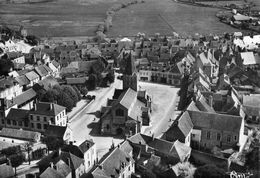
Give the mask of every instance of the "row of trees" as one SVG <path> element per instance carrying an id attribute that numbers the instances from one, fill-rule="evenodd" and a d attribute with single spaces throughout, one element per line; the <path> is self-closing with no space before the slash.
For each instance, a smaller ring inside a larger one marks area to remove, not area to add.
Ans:
<path id="1" fill-rule="evenodd" d="M 67 111 L 71 111 L 73 107 L 75 107 L 77 103 L 77 102 L 81 100 L 81 94 L 77 87 L 68 85 L 64 85 L 60 86 L 61 85 L 56 85 L 52 87 L 52 88 L 45 92 L 40 94 L 39 99 L 40 101 L 49 102 L 55 102 L 58 104 L 67 108 Z M 87 92 L 85 89 L 84 94 L 88 93 Z"/>

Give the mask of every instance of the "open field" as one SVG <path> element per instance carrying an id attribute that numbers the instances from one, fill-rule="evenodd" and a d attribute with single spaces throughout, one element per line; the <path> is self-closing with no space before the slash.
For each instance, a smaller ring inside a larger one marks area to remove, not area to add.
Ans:
<path id="1" fill-rule="evenodd" d="M 158 32 L 162 34 L 170 34 L 174 31 L 182 35 L 192 35 L 196 33 L 206 34 L 210 33 L 214 33 L 233 32 L 238 30 L 220 22 L 215 16 L 219 9 L 210 8 L 194 6 L 184 4 L 180 4 L 175 2 L 171 0 L 146 0 L 146 3 L 131 6 L 125 9 L 121 9 L 114 18 L 113 23 L 113 27 L 109 30 L 109 35 L 114 36 L 118 34 L 125 35 L 131 35 L 135 34 L 139 32 L 143 32 L 149 35 L 153 35 L 154 33 Z"/>
<path id="2" fill-rule="evenodd" d="M 124 0 L 56 0 L 44 3 L 24 4 L 1 4 L 0 9 L 0 24 L 12 24 L 25 26 L 29 33 L 42 37 L 57 37 L 80 36 L 90 36 L 95 35 L 95 31 L 98 24 L 102 22 L 106 16 L 106 10 L 116 3 L 126 1 Z M 234 32 L 236 29 L 220 22 L 215 16 L 216 12 L 220 10 L 218 9 L 194 6 L 176 3 L 172 0 L 145 0 L 145 3 L 141 4 L 136 4 L 120 10 L 113 19 L 113 26 L 109 31 L 108 36 L 116 36 L 120 35 L 125 36 L 131 36 L 135 35 L 139 32 L 143 32 L 149 35 L 153 35 L 158 32 L 163 35 L 172 35 L 173 30 L 182 35 L 191 35 L 197 33 L 205 34 L 212 33 Z M 252 0 L 259 4 L 260 6 L 260 0 Z"/>

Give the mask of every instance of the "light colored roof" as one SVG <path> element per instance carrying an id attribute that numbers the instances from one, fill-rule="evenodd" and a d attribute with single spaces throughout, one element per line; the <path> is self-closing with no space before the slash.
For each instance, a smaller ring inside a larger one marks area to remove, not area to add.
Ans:
<path id="1" fill-rule="evenodd" d="M 120 104 L 126 108 L 129 109 L 131 105 L 132 105 L 134 101 L 137 97 L 137 92 L 130 88 L 128 88 L 128 89 L 125 93 L 121 95 L 119 99 L 118 99 Z"/>
<path id="2" fill-rule="evenodd" d="M 243 61 L 243 65 L 251 65 L 255 64 L 260 63 L 260 61 L 256 61 L 255 57 L 253 53 L 254 52 L 241 52 L 240 54 Z"/>
<path id="3" fill-rule="evenodd" d="M 38 139 L 36 138 L 41 136 L 42 135 L 38 132 L 30 131 L 18 129 L 7 128 L 3 128 L 0 133 L 0 136 L 7 137 L 8 137 L 24 140 L 33 140 Z"/>
<path id="4" fill-rule="evenodd" d="M 243 95 L 242 101 L 243 103 L 243 105 L 247 106 L 256 107 L 260 108 L 260 95 L 256 95 L 252 94 L 253 95 Z"/>
<path id="5" fill-rule="evenodd" d="M 233 18 L 237 21 L 247 21 L 251 19 L 249 18 L 251 17 L 240 14 L 236 14 L 238 15 L 234 15 Z"/>
<path id="6" fill-rule="evenodd" d="M 35 80 L 35 79 L 39 78 L 39 75 L 34 72 L 35 71 L 31 71 L 25 74 L 25 76 L 31 81 Z"/>

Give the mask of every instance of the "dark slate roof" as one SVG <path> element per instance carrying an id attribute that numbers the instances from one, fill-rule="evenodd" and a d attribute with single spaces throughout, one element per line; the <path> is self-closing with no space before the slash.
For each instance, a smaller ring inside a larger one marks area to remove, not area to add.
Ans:
<path id="1" fill-rule="evenodd" d="M 56 167 L 59 173 L 61 173 L 63 177 L 65 177 L 69 174 L 71 173 L 71 169 L 70 168 L 64 161 L 61 160 L 56 163 Z"/>
<path id="2" fill-rule="evenodd" d="M 67 152 L 61 151 L 59 155 L 59 151 L 54 151 L 48 155 L 44 157 L 37 163 L 39 166 L 40 167 L 48 167 L 52 161 L 55 164 L 59 161 L 61 160 L 65 162 L 68 166 L 69 165 L 68 160 L 69 158 L 70 162 L 70 168 L 73 169 L 77 169 L 80 165 L 84 163 L 84 161 L 83 159 L 76 156 L 72 154 Z"/>
<path id="3" fill-rule="evenodd" d="M 0 165 L 0 177 L 3 178 L 7 178 L 14 177 L 15 174 L 13 168 L 10 166 L 5 164 L 1 164 L 3 165 Z"/>
<path id="4" fill-rule="evenodd" d="M 40 102 L 36 104 L 36 108 L 32 111 L 30 111 L 30 114 L 44 115 L 55 116 L 61 112 L 66 109 L 66 108 L 57 104 L 44 102 Z"/>
<path id="5" fill-rule="evenodd" d="M 239 116 L 227 115 L 225 114 L 211 113 L 199 111 L 188 111 L 189 114 L 191 119 L 194 126 L 194 128 L 200 129 L 202 128 L 220 130 L 222 131 L 239 132 L 241 127 L 242 121 L 243 119 Z"/>
<path id="6" fill-rule="evenodd" d="M 61 138 L 63 138 L 65 132 L 67 128 L 67 127 L 62 126 L 50 125 L 49 125 L 45 131 L 44 135 L 47 136 L 51 136 Z"/>
<path id="7" fill-rule="evenodd" d="M 84 159 L 84 153 L 80 150 L 78 146 L 71 144 L 66 144 L 68 145 L 64 145 L 61 149 L 62 151 L 71 153 L 72 154 L 80 158 Z"/>
<path id="8" fill-rule="evenodd" d="M 26 77 L 25 75 L 22 75 L 15 78 L 15 80 L 20 84 L 18 85 L 22 86 L 30 84 L 30 82 Z"/>
<path id="9" fill-rule="evenodd" d="M 43 77 L 47 75 L 48 75 L 48 71 L 42 66 L 44 65 L 40 65 L 40 66 L 35 67 L 35 71 L 42 77 Z"/>
<path id="10" fill-rule="evenodd" d="M 22 75 L 24 75 L 30 71 L 29 69 L 25 69 L 23 70 L 19 70 L 15 71 L 21 76 Z"/>
<path id="11" fill-rule="evenodd" d="M 64 176 L 56 170 L 50 167 L 48 167 L 40 176 L 40 178 L 64 178 Z"/>
<path id="12" fill-rule="evenodd" d="M 21 109 L 11 108 L 6 118 L 7 119 L 9 119 L 19 121 L 24 121 L 28 119 L 29 114 L 29 110 L 27 110 Z"/>
<path id="13" fill-rule="evenodd" d="M 9 137 L 18 139 L 27 140 L 34 140 L 41 136 L 42 135 L 38 132 L 23 130 L 19 129 L 3 128 L 0 133 L 0 136 L 5 137 Z"/>
<path id="14" fill-rule="evenodd" d="M 87 152 L 95 143 L 91 140 L 86 140 L 80 144 L 79 147 L 79 148 L 82 152 L 83 153 Z"/>
<path id="15" fill-rule="evenodd" d="M 36 79 L 39 78 L 39 75 L 34 72 L 35 71 L 31 71 L 25 74 L 25 76 L 31 81 Z"/>
<path id="16" fill-rule="evenodd" d="M 46 71 L 51 73 L 52 71 L 47 65 L 43 65 L 43 66 Z"/>
<path id="17" fill-rule="evenodd" d="M 193 124 L 189 115 L 187 111 L 180 116 L 182 117 L 177 118 L 173 123 L 171 127 L 166 131 L 166 135 L 167 133 L 172 135 L 174 139 L 168 141 L 174 141 L 179 139 L 180 140 L 185 140 L 185 139 L 191 131 L 193 128 Z"/>
<path id="18" fill-rule="evenodd" d="M 113 99 L 118 99 L 120 95 L 125 91 L 121 89 L 115 89 L 114 92 Z"/>
<path id="19" fill-rule="evenodd" d="M 191 101 L 191 102 L 188 106 L 186 110 L 191 111 L 199 111 L 199 110 L 196 105 L 194 101 Z"/>
<path id="20" fill-rule="evenodd" d="M 32 100 L 32 99 L 36 98 L 36 94 L 37 95 L 35 91 L 31 88 L 27 90 L 13 99 L 14 103 L 18 105 L 18 106 L 22 104 L 27 102 L 28 101 Z"/>
<path id="21" fill-rule="evenodd" d="M 101 162 L 97 168 L 92 172 L 93 177 L 96 178 L 106 177 L 110 177 L 113 175 L 116 177 L 118 177 L 121 169 L 122 172 L 121 164 L 122 166 L 122 163 L 125 163 L 125 169 L 130 164 L 130 160 L 132 162 L 134 162 L 133 158 L 129 155 L 120 149 L 121 148 L 116 147 L 108 156 L 105 160 Z"/>
<path id="22" fill-rule="evenodd" d="M 187 156 L 191 150 L 189 147 L 182 143 L 177 140 L 175 142 L 171 142 L 161 139 L 154 138 L 150 136 L 138 133 L 138 134 L 135 135 L 129 138 L 128 140 L 132 143 L 144 145 L 146 145 L 155 150 L 162 153 L 169 155 L 171 155 L 183 161 L 186 156 L 187 158 Z"/>

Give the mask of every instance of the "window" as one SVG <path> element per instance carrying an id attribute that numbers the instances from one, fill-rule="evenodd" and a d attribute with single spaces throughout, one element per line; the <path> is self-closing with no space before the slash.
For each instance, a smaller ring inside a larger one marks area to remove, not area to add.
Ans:
<path id="1" fill-rule="evenodd" d="M 45 116 L 44 118 L 44 122 L 47 122 L 47 118 Z"/>
<path id="2" fill-rule="evenodd" d="M 33 120 L 33 116 L 31 115 L 30 114 L 30 119 Z"/>
<path id="3" fill-rule="evenodd" d="M 41 124 L 39 123 L 37 123 L 37 129 L 41 129 Z"/>
<path id="4" fill-rule="evenodd" d="M 40 121 L 40 116 L 37 116 L 37 121 Z"/>
<path id="5" fill-rule="evenodd" d="M 207 134 L 207 139 L 210 139 L 210 131 L 208 131 Z"/>
<path id="6" fill-rule="evenodd" d="M 220 133 L 217 133 L 217 139 L 219 142 L 221 137 Z"/>
<path id="7" fill-rule="evenodd" d="M 5 122 L 3 118 L 2 120 L 2 124 L 5 124 Z"/>
<path id="8" fill-rule="evenodd" d="M 14 119 L 13 121 L 13 125 L 16 126 L 17 124 L 17 123 Z"/>
<path id="9" fill-rule="evenodd" d="M 227 142 L 231 142 L 231 136 L 229 134 L 227 137 Z"/>
<path id="10" fill-rule="evenodd" d="M 193 139 L 195 136 L 195 134 L 192 134 Z"/>
<path id="11" fill-rule="evenodd" d="M 234 136 L 234 141 L 237 141 L 237 136 Z"/>
<path id="12" fill-rule="evenodd" d="M 128 168 L 128 171 L 130 171 L 130 165 Z"/>
<path id="13" fill-rule="evenodd" d="M 11 123 L 11 122 L 8 118 L 7 123 L 9 126 Z"/>
<path id="14" fill-rule="evenodd" d="M 31 123 L 31 128 L 34 128 L 34 123 Z"/>
<path id="15" fill-rule="evenodd" d="M 54 118 L 52 116 L 51 121 L 53 124 L 54 122 Z"/>
<path id="16" fill-rule="evenodd" d="M 47 129 L 47 124 L 44 124 L 44 129 Z"/>
<path id="17" fill-rule="evenodd" d="M 22 121 L 18 121 L 18 125 L 21 126 L 22 126 Z"/>
<path id="18" fill-rule="evenodd" d="M 123 110 L 119 108 L 119 109 L 116 110 L 116 116 L 124 116 L 124 111 Z"/>

